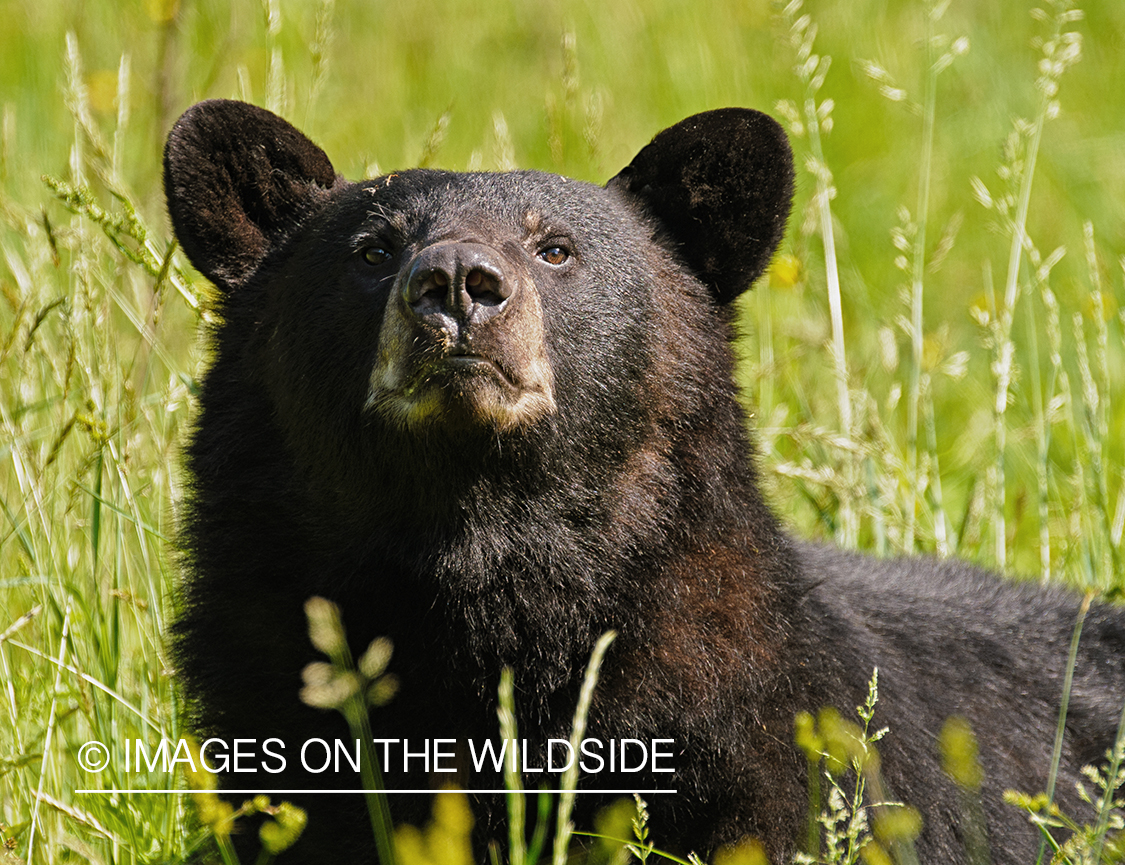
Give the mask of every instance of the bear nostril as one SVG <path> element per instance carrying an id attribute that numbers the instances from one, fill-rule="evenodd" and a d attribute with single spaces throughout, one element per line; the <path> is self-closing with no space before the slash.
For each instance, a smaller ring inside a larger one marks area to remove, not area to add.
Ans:
<path id="1" fill-rule="evenodd" d="M 465 290 L 474 303 L 491 306 L 500 304 L 510 296 L 511 292 L 506 286 L 503 277 L 478 268 L 472 270 L 466 275 L 464 284 Z"/>
<path id="2" fill-rule="evenodd" d="M 405 299 L 409 305 L 417 309 L 428 308 L 440 308 L 444 307 L 451 279 L 449 274 L 439 269 L 415 268 L 406 284 L 403 294 Z"/>

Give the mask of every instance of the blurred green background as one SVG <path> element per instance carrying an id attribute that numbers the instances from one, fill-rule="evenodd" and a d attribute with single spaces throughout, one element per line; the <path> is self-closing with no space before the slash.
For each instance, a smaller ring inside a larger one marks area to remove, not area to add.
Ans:
<path id="1" fill-rule="evenodd" d="M 386 170 L 415 164 L 437 119 L 448 111 L 449 124 L 439 163 L 464 169 L 477 151 L 493 164 L 494 114 L 504 114 L 519 163 L 602 180 L 617 170 L 656 131 L 695 111 L 731 104 L 771 109 L 777 100 L 798 94 L 791 51 L 767 2 L 503 2 L 492 4 L 432 0 L 410 3 L 333 3 L 324 81 L 314 86 L 317 17 L 324 4 L 311 0 L 278 0 L 271 8 L 281 20 L 272 37 L 261 2 L 26 2 L 2 0 L 0 97 L 16 117 L 6 181 L 12 194 L 26 201 L 38 194 L 38 173 L 65 173 L 73 125 L 61 96 L 66 32 L 75 34 L 94 111 L 110 123 L 120 59 L 129 56 L 132 115 L 126 139 L 126 177 L 139 189 L 154 189 L 161 137 L 180 111 L 199 98 L 241 95 L 264 101 L 273 51 L 284 63 L 284 113 L 323 145 L 349 177 L 360 175 L 372 160 Z M 901 105 L 879 97 L 859 62 L 877 60 L 919 101 L 925 69 L 925 4 L 891 0 L 810 3 L 819 32 L 815 50 L 835 60 L 824 91 L 842 107 L 825 147 L 840 190 L 836 206 L 851 238 L 851 254 L 870 285 L 890 283 L 879 267 L 896 204 L 913 199 L 919 150 L 919 120 Z M 970 40 L 971 49 L 940 79 L 933 207 L 938 215 L 967 204 L 968 176 L 991 176 L 1013 116 L 1031 117 L 1036 109 L 1034 38 L 1045 30 L 1028 15 L 1033 3 L 951 3 L 935 29 Z M 1096 218 L 1105 238 L 1120 237 L 1125 220 L 1123 126 L 1125 90 L 1125 7 L 1110 0 L 1084 5 L 1082 62 L 1066 75 L 1061 96 L 1064 112 L 1046 137 L 1032 232 L 1066 235 L 1067 217 Z M 576 146 L 552 154 L 548 145 L 548 105 L 582 114 L 592 101 L 599 117 L 595 154 Z M 563 34 L 573 34 L 573 53 L 563 49 Z"/>
<path id="2" fill-rule="evenodd" d="M 206 350 L 196 334 L 209 289 L 171 247 L 160 184 L 162 137 L 179 112 L 203 97 L 240 97 L 277 110 L 308 132 L 352 179 L 423 163 L 452 169 L 534 167 L 604 183 L 660 129 L 694 112 L 732 104 L 797 115 L 798 199 L 778 264 L 740 306 L 740 372 L 771 498 L 797 531 L 884 553 L 933 551 L 1121 595 L 1125 514 L 1125 350 L 1121 314 L 1125 289 L 1125 2 L 1090 0 L 1075 17 L 1070 3 L 990 1 L 809 0 L 802 10 L 758 1 L 416 0 L 412 2 L 153 0 L 0 0 L 0 611 L 0 833 L 23 858 L 35 833 L 35 861 L 174 861 L 195 843 L 183 797 L 82 798 L 78 787 L 180 784 L 158 772 L 122 777 L 84 773 L 73 759 L 82 741 L 178 732 L 172 674 L 161 637 L 174 610 L 176 464 Z M 1025 251 L 1010 265 L 1019 190 L 1029 189 Z M 812 52 L 824 79 L 815 93 L 796 68 Z M 832 333 L 831 270 L 838 270 L 841 334 Z M 818 144 L 807 135 L 806 100 L 821 115 Z M 838 389 L 833 350 L 845 358 L 847 389 Z M 1078 63 L 1055 65 L 1067 46 L 1081 45 Z M 927 105 L 933 109 L 932 154 L 925 146 Z M 911 325 L 913 301 L 921 297 L 921 331 Z M 919 193 L 928 178 L 929 206 L 919 214 Z"/>

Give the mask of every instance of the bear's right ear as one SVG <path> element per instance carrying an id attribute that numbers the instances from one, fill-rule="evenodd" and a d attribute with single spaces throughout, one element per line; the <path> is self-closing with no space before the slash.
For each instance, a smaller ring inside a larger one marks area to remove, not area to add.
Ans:
<path id="1" fill-rule="evenodd" d="M 761 112 L 740 108 L 727 108 L 696 114 L 659 133 L 607 186 L 634 198 L 648 214 L 656 218 L 683 261 L 711 289 L 719 303 L 728 303 L 744 291 L 765 270 L 784 232 L 792 201 L 794 176 L 791 150 L 785 133 L 776 121 Z"/>
<path id="2" fill-rule="evenodd" d="M 164 153 L 164 181 L 168 207 L 176 236 L 194 266 L 220 288 L 232 289 L 244 282 L 338 178 L 326 154 L 292 125 L 266 110 L 238 101 L 210 100 L 196 104 L 181 116 L 169 134 Z"/>

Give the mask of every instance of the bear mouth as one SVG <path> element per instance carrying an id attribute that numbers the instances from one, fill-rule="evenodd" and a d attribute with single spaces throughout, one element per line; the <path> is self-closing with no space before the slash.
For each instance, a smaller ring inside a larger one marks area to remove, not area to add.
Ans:
<path id="1" fill-rule="evenodd" d="M 488 355 L 455 350 L 450 353 L 431 358 L 418 366 L 410 381 L 403 390 L 408 394 L 431 388 L 446 392 L 448 396 L 462 396 L 478 387 L 493 387 L 517 396 L 525 389 L 519 378 L 514 375 L 499 361 Z"/>
<path id="2" fill-rule="evenodd" d="M 479 409 L 495 402 L 517 402 L 527 389 L 520 378 L 507 369 L 502 362 L 490 356 L 455 347 L 451 352 L 431 357 L 418 364 L 403 386 L 396 391 L 407 400 L 423 403 L 437 399 L 447 412 L 459 406 Z"/>
<path id="3" fill-rule="evenodd" d="M 474 376 L 489 375 L 499 379 L 514 390 L 522 390 L 521 386 L 502 366 L 492 359 L 482 355 L 467 353 L 451 353 L 429 367 L 432 372 L 440 371 L 443 367 L 452 372 L 456 376 L 469 375 Z"/>
<path id="4" fill-rule="evenodd" d="M 506 358 L 502 352 L 482 351 L 480 347 L 457 344 L 444 347 L 430 346 L 428 351 L 399 356 L 376 366 L 371 375 L 369 392 L 363 408 L 406 428 L 435 427 L 489 427 L 502 431 L 526 426 L 556 411 L 550 368 L 546 363 L 520 364 L 520 357 Z"/>

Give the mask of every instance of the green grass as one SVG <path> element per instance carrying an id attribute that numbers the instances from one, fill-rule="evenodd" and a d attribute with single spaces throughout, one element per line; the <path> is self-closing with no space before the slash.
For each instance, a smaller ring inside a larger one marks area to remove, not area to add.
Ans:
<path id="1" fill-rule="evenodd" d="M 1018 2 L 951 3 L 939 17 L 926 1 L 823 0 L 781 16 L 756 0 L 468 3 L 247 2 L 147 0 L 137 3 L 0 1 L 0 488 L 0 824 L 15 856 L 38 863 L 179 861 L 204 840 L 183 796 L 81 795 L 82 787 L 162 789 L 182 782 L 157 772 L 119 773 L 125 739 L 179 736 L 173 683 L 161 637 L 174 610 L 177 463 L 203 358 L 195 333 L 209 289 L 171 247 L 160 187 L 160 151 L 166 128 L 189 103 L 208 96 L 241 96 L 280 110 L 321 143 L 348 177 L 425 163 L 452 168 L 538 167 L 604 182 L 658 130 L 695 111 L 733 104 L 764 108 L 797 124 L 798 198 L 780 264 L 742 305 L 741 380 L 759 435 L 770 496 L 795 530 L 886 553 L 930 550 L 1121 596 L 1125 501 L 1125 328 L 1125 3 L 1088 1 L 1084 20 L 1037 20 Z M 1081 62 L 1039 68 L 1054 31 L 1081 33 Z M 111 769 L 97 776 L 78 768 L 77 749 L 95 738 L 115 748 Z"/>

